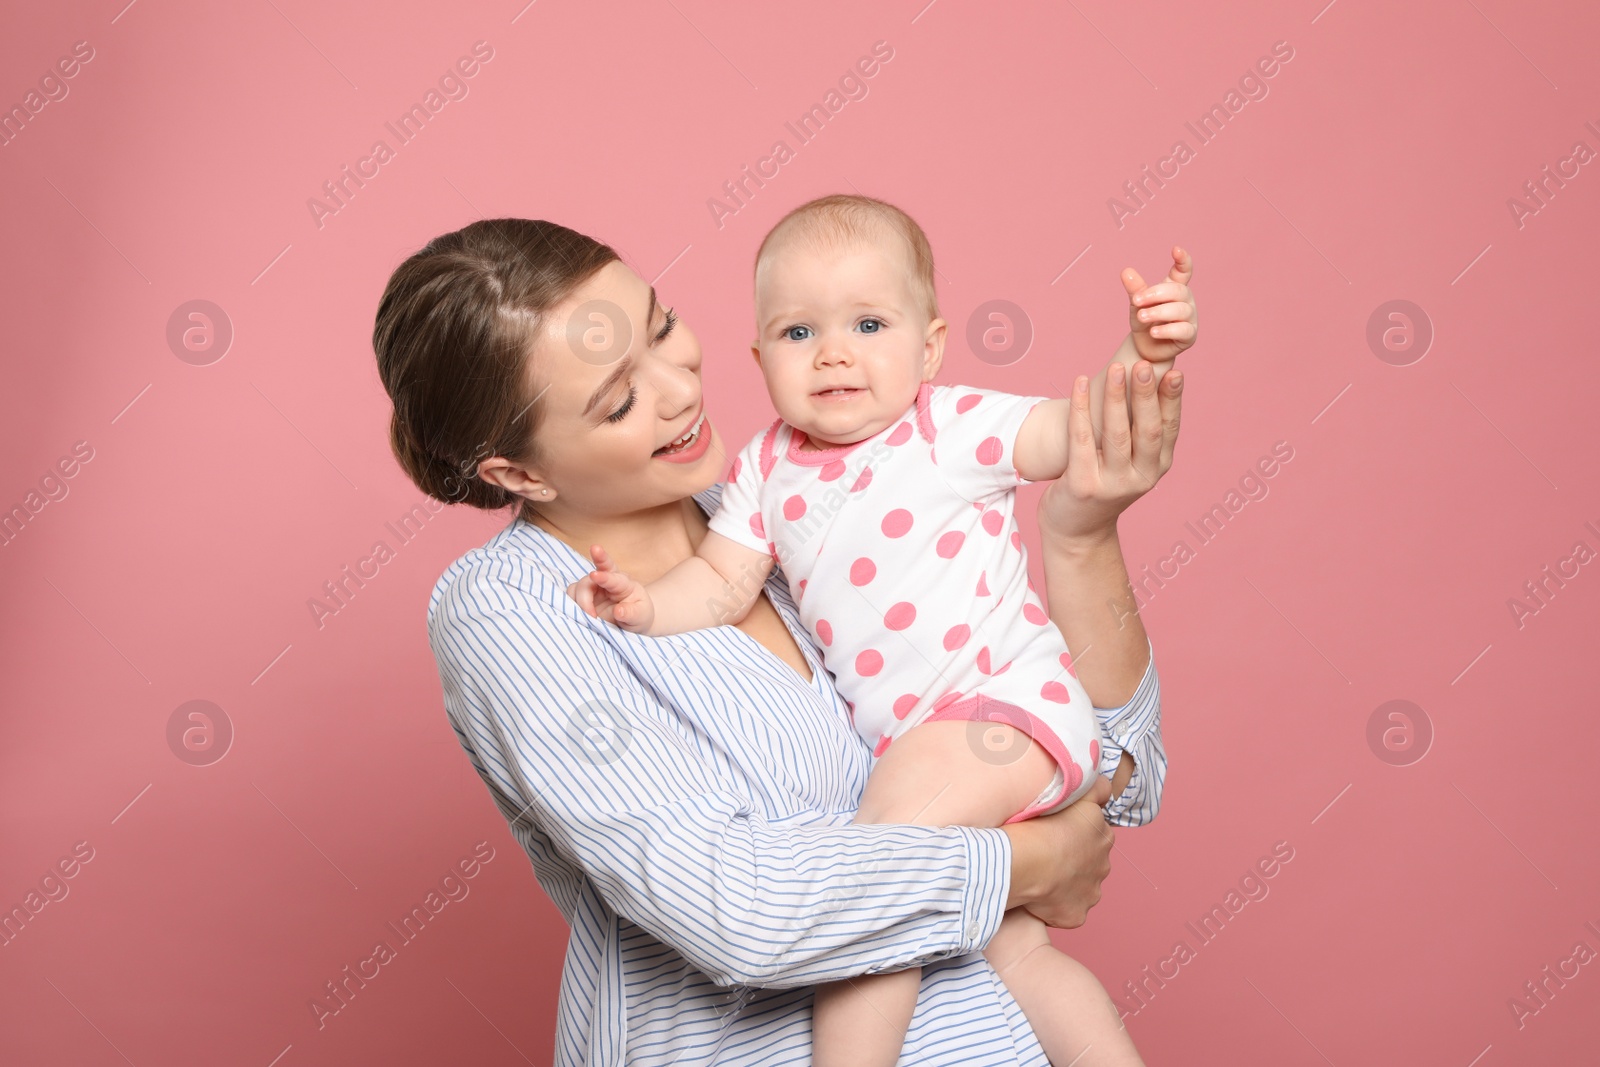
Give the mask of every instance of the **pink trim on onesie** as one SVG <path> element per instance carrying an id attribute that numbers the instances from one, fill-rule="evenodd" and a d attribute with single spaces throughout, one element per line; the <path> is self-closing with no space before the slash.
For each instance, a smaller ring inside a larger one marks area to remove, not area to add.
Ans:
<path id="1" fill-rule="evenodd" d="M 996 721 L 1015 727 L 1043 746 L 1060 767 L 1063 783 L 1059 792 L 1048 798 L 1027 806 L 1004 821 L 1002 825 L 1025 820 L 1050 811 L 1083 782 L 1083 773 L 1055 732 L 1039 718 L 1016 705 L 977 693 L 972 696 L 938 708 L 922 721 L 927 722 L 953 719 L 975 721 Z"/>
<path id="2" fill-rule="evenodd" d="M 818 447 L 813 451 L 801 451 L 800 446 L 803 441 L 810 441 L 810 437 L 797 427 L 791 427 L 791 433 L 786 453 L 787 458 L 793 462 L 807 466 L 824 466 L 847 455 L 871 438 L 841 446 Z"/>
<path id="3" fill-rule="evenodd" d="M 934 443 L 936 431 L 930 408 L 932 387 L 928 382 L 923 382 L 917 394 L 915 403 L 917 425 L 919 430 L 930 445 Z"/>
<path id="4" fill-rule="evenodd" d="M 759 454 L 759 464 L 761 473 L 764 480 L 770 474 L 776 462 L 774 447 L 775 440 L 784 421 L 780 417 L 771 424 L 762 439 Z"/>

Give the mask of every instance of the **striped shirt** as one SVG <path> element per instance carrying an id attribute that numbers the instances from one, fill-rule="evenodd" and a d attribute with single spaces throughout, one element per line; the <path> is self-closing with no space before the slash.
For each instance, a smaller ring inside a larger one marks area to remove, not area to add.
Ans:
<path id="1" fill-rule="evenodd" d="M 570 926 L 557 1008 L 555 1065 L 765 1065 L 809 1063 L 814 984 L 921 964 L 923 985 L 899 1063 L 904 1065 L 1048 1065 L 1023 1013 L 980 952 L 1000 924 L 1009 887 L 1010 843 L 1000 828 L 851 825 L 872 762 L 776 569 L 764 589 L 811 669 L 810 683 L 753 637 L 728 625 L 657 638 L 637 636 L 584 613 L 565 591 L 592 563 L 533 524 L 518 520 L 447 567 L 430 596 L 428 626 L 450 724 L 545 889 Z M 1101 770 L 1110 776 L 1125 748 L 1137 765 L 1124 794 L 1106 807 L 1109 821 L 1136 826 L 1155 816 L 1167 763 L 1159 730 L 1159 688 L 1152 654 L 1144 676 L 1128 705 L 1099 712 L 1106 734 Z M 718 483 L 693 498 L 709 516 L 724 486 Z"/>

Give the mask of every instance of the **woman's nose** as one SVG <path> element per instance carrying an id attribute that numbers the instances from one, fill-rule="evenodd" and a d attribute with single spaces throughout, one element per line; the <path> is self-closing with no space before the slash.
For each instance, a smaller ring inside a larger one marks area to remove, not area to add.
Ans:
<path id="1" fill-rule="evenodd" d="M 669 414 L 677 414 L 697 403 L 700 395 L 700 384 L 693 368 L 680 366 L 669 360 L 658 360 L 654 362 L 652 376 Z"/>

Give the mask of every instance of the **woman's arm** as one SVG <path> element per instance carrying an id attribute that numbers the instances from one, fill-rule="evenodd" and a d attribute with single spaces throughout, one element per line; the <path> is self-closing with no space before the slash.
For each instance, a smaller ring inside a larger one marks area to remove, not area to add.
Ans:
<path id="1" fill-rule="evenodd" d="M 769 825 L 726 775 L 687 743 L 650 685 L 632 672 L 563 589 L 541 572 L 514 558 L 492 555 L 454 575 L 430 611 L 429 632 L 452 722 L 521 817 L 537 827 L 560 855 L 582 870 L 611 908 L 676 950 L 720 985 L 799 986 L 910 966 L 981 949 L 997 930 L 1011 894 L 1011 839 L 1003 829 L 906 825 Z M 1071 892 L 1030 884 L 1029 895 Z"/>
<path id="2" fill-rule="evenodd" d="M 1138 373 L 1150 365 L 1137 361 L 1130 402 L 1124 369 L 1117 363 L 1109 369 L 1104 399 L 1102 448 L 1096 449 L 1089 413 L 1089 397 L 1081 378 L 1074 384 L 1068 432 L 1071 455 L 1067 475 L 1050 486 L 1039 506 L 1041 548 L 1050 612 L 1073 654 L 1074 671 L 1101 714 L 1107 738 L 1107 756 L 1121 756 L 1118 779 L 1131 772 L 1125 789 L 1117 791 L 1106 809 L 1107 818 L 1121 825 L 1139 825 L 1155 816 L 1167 762 L 1159 730 L 1159 688 L 1151 644 L 1140 619 L 1117 535 L 1118 514 L 1153 485 L 1170 466 L 1178 429 L 1182 375 L 1176 373 L 1142 382 Z"/>

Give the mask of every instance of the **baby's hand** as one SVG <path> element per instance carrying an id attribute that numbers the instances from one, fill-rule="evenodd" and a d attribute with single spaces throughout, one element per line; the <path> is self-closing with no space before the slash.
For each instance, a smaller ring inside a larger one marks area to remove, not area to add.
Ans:
<path id="1" fill-rule="evenodd" d="M 597 569 L 568 587 L 568 592 L 589 615 L 601 618 L 631 632 L 647 634 L 655 616 L 653 601 L 643 585 L 617 569 L 601 545 L 595 544 L 590 550 Z"/>
<path id="2" fill-rule="evenodd" d="M 1124 270 L 1121 277 L 1130 299 L 1130 330 L 1135 347 L 1140 357 L 1154 364 L 1169 364 L 1182 351 L 1193 345 L 1197 336 L 1197 312 L 1193 295 L 1188 284 L 1193 272 L 1192 259 L 1186 250 L 1174 245 L 1172 250 L 1173 266 L 1166 280 L 1147 287 L 1138 272 L 1131 267 Z M 1158 382 L 1165 369 L 1158 366 L 1156 372 Z"/>

